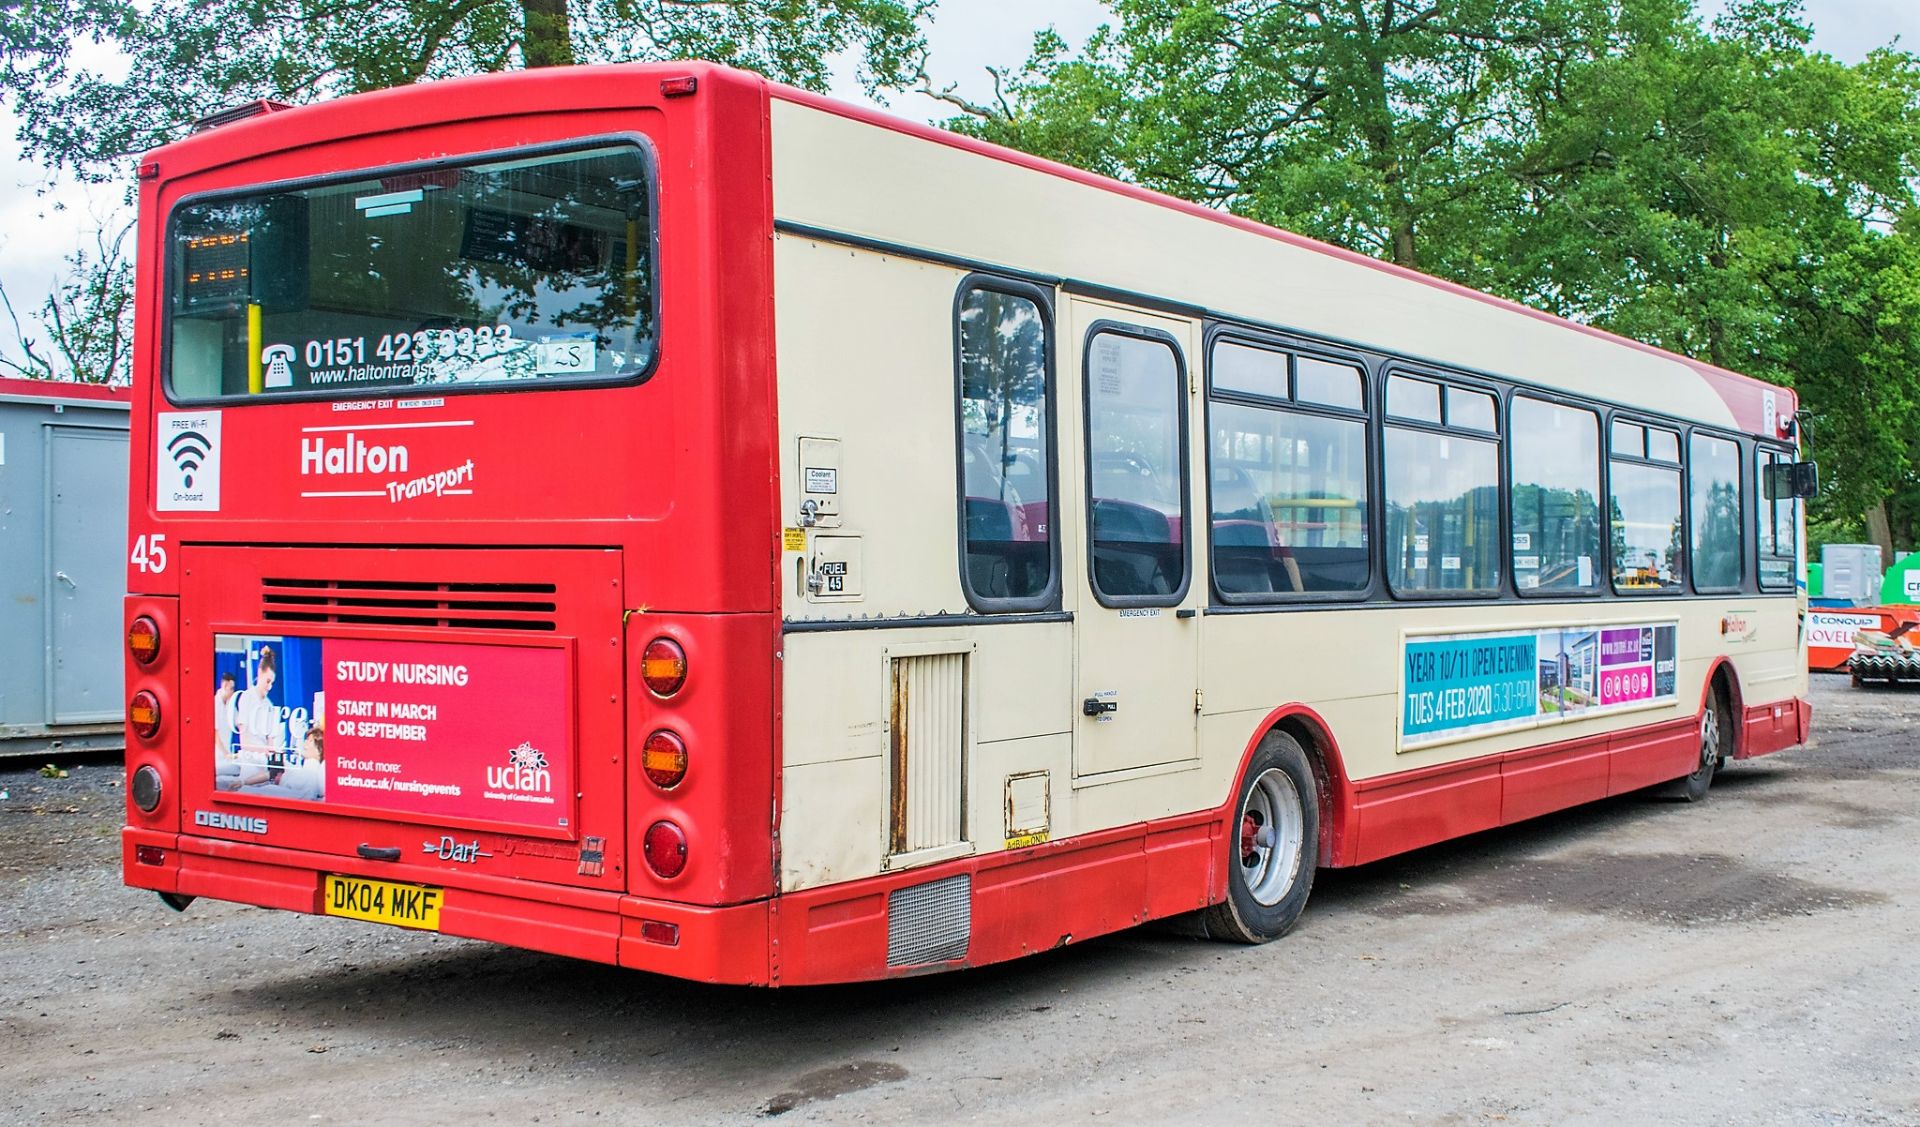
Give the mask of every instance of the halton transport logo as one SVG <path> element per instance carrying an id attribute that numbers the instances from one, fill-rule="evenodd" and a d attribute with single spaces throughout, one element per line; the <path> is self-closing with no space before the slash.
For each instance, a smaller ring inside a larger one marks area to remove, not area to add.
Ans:
<path id="1" fill-rule="evenodd" d="M 542 800 L 538 796 L 551 796 L 552 781 L 546 756 L 527 741 L 508 751 L 506 764 L 486 768 L 486 784 L 489 789 L 536 801 Z"/>

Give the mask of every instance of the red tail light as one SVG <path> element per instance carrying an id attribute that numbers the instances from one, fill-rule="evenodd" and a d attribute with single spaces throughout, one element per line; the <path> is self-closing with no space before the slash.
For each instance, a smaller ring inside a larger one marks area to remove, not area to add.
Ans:
<path id="1" fill-rule="evenodd" d="M 166 864 L 165 850 L 161 847 L 149 845 L 138 845 L 135 850 L 137 863 L 152 866 L 160 866 Z"/>
<path id="2" fill-rule="evenodd" d="M 130 794 L 135 804 L 142 812 L 151 813 L 159 806 L 163 792 L 162 780 L 159 772 L 151 765 L 142 765 L 133 772 L 128 783 Z"/>
<path id="3" fill-rule="evenodd" d="M 688 669 L 687 658 L 682 647 L 670 639 L 663 637 L 651 641 L 643 652 L 641 663 L 642 680 L 652 692 L 661 697 L 669 697 L 678 692 L 686 680 Z"/>
<path id="4" fill-rule="evenodd" d="M 677 876 L 684 870 L 687 859 L 687 842 L 684 832 L 674 823 L 665 820 L 652 823 L 643 838 L 643 854 L 650 868 L 663 879 L 670 879 Z"/>
<path id="5" fill-rule="evenodd" d="M 657 730 L 648 737 L 642 749 L 642 764 L 645 775 L 656 786 L 664 790 L 671 790 L 684 779 L 688 765 L 688 753 L 684 742 L 675 734 L 666 730 Z"/>
<path id="6" fill-rule="evenodd" d="M 160 650 L 160 633 L 157 623 L 150 617 L 142 615 L 135 618 L 128 628 L 127 641 L 129 652 L 141 666 L 151 665 L 158 657 Z"/>
<path id="7" fill-rule="evenodd" d="M 157 697 L 152 691 L 143 689 L 135 693 L 128 703 L 127 718 L 136 735 L 143 739 L 151 739 L 158 733 L 161 723 L 161 708 Z"/>

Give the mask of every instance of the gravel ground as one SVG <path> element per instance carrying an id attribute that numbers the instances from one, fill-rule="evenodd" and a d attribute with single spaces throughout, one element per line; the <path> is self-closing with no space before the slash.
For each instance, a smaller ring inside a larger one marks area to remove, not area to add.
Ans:
<path id="1" fill-rule="evenodd" d="M 999 967 L 888 984 L 775 991 L 712 988 L 414 932 L 201 901 L 183 916 L 117 882 L 120 769 L 111 761 L 72 762 L 63 780 L 15 769 L 0 774 L 0 1066 L 0 1122 L 743 1122 L 1148 1122 L 1920 1124 L 1920 692 L 1857 691 L 1826 677 L 1815 684 L 1817 746 L 1730 768 L 1698 808 L 1625 797 L 1348 872 L 1324 873 L 1301 927 L 1282 943 L 1242 949 L 1140 930 Z"/>

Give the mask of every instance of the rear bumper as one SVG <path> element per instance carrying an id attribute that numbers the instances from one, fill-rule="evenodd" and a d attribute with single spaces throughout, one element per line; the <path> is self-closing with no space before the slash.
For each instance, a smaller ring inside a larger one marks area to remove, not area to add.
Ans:
<path id="1" fill-rule="evenodd" d="M 709 982 L 764 984 L 769 980 L 768 901 L 720 908 L 703 908 L 598 891 L 465 874 L 450 882 L 446 870 L 309 853 L 297 850 L 128 828 L 123 831 L 123 872 L 128 886 L 321 915 L 323 876 L 332 873 L 452 889 L 440 910 L 441 933 Z M 642 938 L 645 920 L 671 924 L 677 943 L 667 944 Z M 141 846 L 161 850 L 159 865 L 140 861 Z"/>
<path id="2" fill-rule="evenodd" d="M 698 981 L 745 985 L 802 985 L 896 977 L 1001 961 L 1206 906 L 1222 889 L 1216 857 L 1223 848 L 1217 811 L 1004 851 L 729 906 L 705 907 L 627 895 L 224 840 L 129 828 L 123 831 L 123 870 L 128 886 L 321 915 L 323 877 L 331 873 L 445 888 L 439 932 Z M 889 964 L 889 897 L 895 890 L 963 876 L 969 879 L 966 954 L 948 961 L 899 966 Z M 161 850 L 157 865 L 139 860 L 141 846 Z"/>

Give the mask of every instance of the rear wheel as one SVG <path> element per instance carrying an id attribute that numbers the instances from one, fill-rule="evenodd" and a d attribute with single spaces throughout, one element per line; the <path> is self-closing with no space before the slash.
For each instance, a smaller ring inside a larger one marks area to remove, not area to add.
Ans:
<path id="1" fill-rule="evenodd" d="M 1298 741 L 1283 732 L 1268 733 L 1256 750 L 1237 798 L 1231 831 L 1227 899 L 1203 912 L 1201 918 L 1209 937 L 1246 943 L 1262 943 L 1282 936 L 1296 924 L 1309 895 L 1317 867 L 1319 804 L 1312 768 Z"/>

